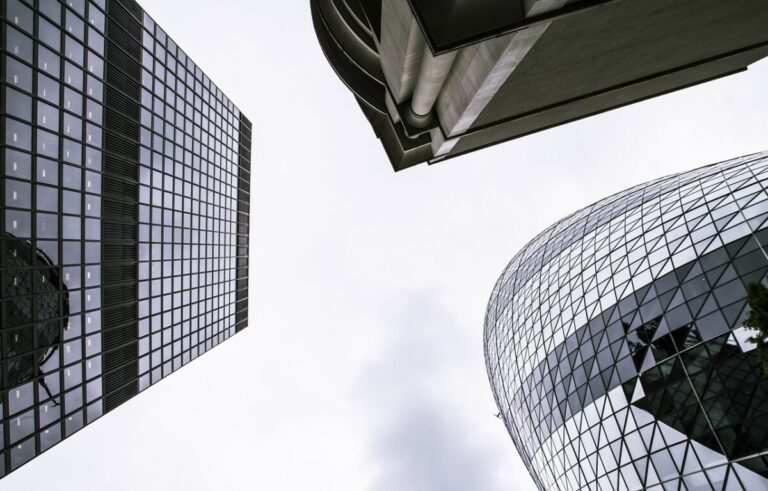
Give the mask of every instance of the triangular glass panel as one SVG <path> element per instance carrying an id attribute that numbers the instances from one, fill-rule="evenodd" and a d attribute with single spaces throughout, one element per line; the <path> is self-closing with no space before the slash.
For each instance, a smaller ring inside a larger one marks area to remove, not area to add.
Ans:
<path id="1" fill-rule="evenodd" d="M 675 274 L 679 282 L 683 283 L 687 277 L 688 277 L 689 273 L 698 262 L 694 261 L 684 265 L 680 267 L 675 270 Z"/>
<path id="2" fill-rule="evenodd" d="M 727 466 L 721 466 L 706 470 L 706 473 L 712 485 L 715 489 L 723 489 L 726 476 Z"/>
<path id="3" fill-rule="evenodd" d="M 720 231 L 725 230 L 733 219 L 739 213 L 734 212 L 725 215 L 714 222 L 717 230 Z"/>
<path id="4" fill-rule="evenodd" d="M 656 452 L 664 448 L 665 448 L 666 444 L 660 431 L 657 427 L 653 435 L 653 440 L 650 446 L 650 452 Z"/>
<path id="5" fill-rule="evenodd" d="M 647 457 L 644 457 L 634 461 L 634 466 L 637 473 L 641 481 L 645 481 L 646 472 L 647 470 L 649 461 Z"/>
<path id="6" fill-rule="evenodd" d="M 733 467 L 745 488 L 745 489 L 750 490 L 765 489 L 759 486 L 766 486 L 766 479 L 768 479 L 768 467 L 763 457 L 755 457 L 733 465 Z"/>
<path id="7" fill-rule="evenodd" d="M 672 336 L 678 351 L 683 350 L 692 324 L 686 324 L 676 329 L 672 332 Z"/>
<path id="8" fill-rule="evenodd" d="M 765 213 L 748 220 L 748 225 L 751 230 L 759 230 L 765 222 L 768 215 Z"/>
<path id="9" fill-rule="evenodd" d="M 718 309 L 718 305 L 713 294 L 709 294 L 707 297 L 705 302 L 701 308 L 698 313 L 694 313 L 694 318 L 699 318 L 705 316 L 709 314 L 715 310 Z"/>
<path id="10" fill-rule="evenodd" d="M 648 293 L 652 290 L 651 285 L 647 285 L 643 287 L 642 287 L 634 293 L 638 305 L 642 305 Z"/>
<path id="11" fill-rule="evenodd" d="M 746 255 L 751 252 L 753 252 L 759 249 L 759 243 L 755 240 L 749 240 L 744 243 L 742 248 L 738 252 L 736 257 L 742 257 Z"/>
<path id="12" fill-rule="evenodd" d="M 638 376 L 633 378 L 622 384 L 621 385 L 622 390 L 624 391 L 624 395 L 627 399 L 627 400 L 631 402 L 635 402 L 634 399 L 634 394 L 636 389 L 635 387 L 639 380 Z"/>
<path id="13" fill-rule="evenodd" d="M 692 446 L 692 442 L 688 442 L 687 455 L 685 460 L 683 473 L 687 474 L 700 471 L 701 469 L 701 464 L 698 459 Z"/>
<path id="14" fill-rule="evenodd" d="M 700 343 L 702 340 L 701 334 L 694 323 L 690 328 L 683 347 L 680 349 L 685 349 L 696 344 Z"/>
<path id="15" fill-rule="evenodd" d="M 667 323 L 663 319 L 659 324 L 658 328 L 655 331 L 653 336 L 652 341 L 656 341 L 660 338 L 669 334 L 669 328 Z"/>
<path id="16" fill-rule="evenodd" d="M 741 484 L 733 467 L 729 469 L 727 480 L 723 491 L 745 491 Z"/>
<path id="17" fill-rule="evenodd" d="M 723 491 L 721 490 L 717 490 L 710 485 L 708 480 L 703 470 L 692 474 L 688 474 L 683 477 L 684 486 L 689 490 L 702 491 Z"/>
<path id="18" fill-rule="evenodd" d="M 632 356 L 633 361 L 635 365 L 635 367 L 638 372 L 642 370 L 643 362 L 645 358 L 648 351 L 648 345 L 640 345 L 635 351 Z"/>
<path id="19" fill-rule="evenodd" d="M 654 357 L 653 354 L 652 350 L 647 350 L 647 352 L 644 360 L 640 368 L 640 371 L 643 372 L 651 368 L 656 365 L 657 362 Z"/>
<path id="20" fill-rule="evenodd" d="M 647 471 L 646 479 L 645 483 L 646 489 L 660 483 L 659 477 L 656 472 L 653 465 L 649 463 Z"/>
<path id="21" fill-rule="evenodd" d="M 693 261 L 688 268 L 688 272 L 683 280 L 682 278 L 681 281 L 682 282 L 688 281 L 694 278 L 703 274 L 703 270 L 699 261 Z M 678 273 L 678 279 L 680 276 Z M 686 267 L 680 268 L 685 269 Z"/>
<path id="22" fill-rule="evenodd" d="M 618 386 L 620 383 L 620 376 L 618 370 L 614 369 L 612 369 L 610 380 L 606 385 L 607 388 L 614 387 Z"/>
<path id="23" fill-rule="evenodd" d="M 733 336 L 737 343 L 741 351 L 745 353 L 753 350 L 757 348 L 757 344 L 751 341 L 750 340 L 755 333 L 754 331 L 743 327 L 739 327 L 733 331 L 731 335 Z"/>
<path id="24" fill-rule="evenodd" d="M 738 251 L 743 247 L 746 242 L 750 240 L 750 237 L 745 237 L 734 240 L 725 246 L 725 247 L 730 257 L 736 257 Z"/>
<path id="25" fill-rule="evenodd" d="M 721 454 L 710 449 L 702 445 L 695 441 L 691 441 L 693 448 L 698 456 L 700 461 L 702 462 L 703 467 L 708 468 L 726 462 L 726 458 Z"/>
<path id="26" fill-rule="evenodd" d="M 768 273 L 768 268 L 759 268 L 761 269 L 742 275 L 741 278 L 745 285 L 752 283 L 756 283 L 761 282 L 765 277 L 767 271 Z"/>
<path id="27" fill-rule="evenodd" d="M 687 444 L 686 442 L 682 442 L 672 446 L 668 448 L 672 459 L 672 460 L 676 467 L 678 473 L 682 473 L 685 455 Z"/>
<path id="28" fill-rule="evenodd" d="M 738 278 L 738 274 L 734 268 L 733 265 L 729 263 L 715 285 L 716 287 L 728 283 L 734 279 Z"/>
<path id="29" fill-rule="evenodd" d="M 712 269 L 706 272 L 705 275 L 710 285 L 717 285 L 718 282 L 721 276 L 724 272 L 727 266 L 725 263 Z"/>
<path id="30" fill-rule="evenodd" d="M 659 427 L 668 445 L 671 445 L 686 441 L 687 439 L 686 435 L 664 423 L 659 422 Z"/>
<path id="31" fill-rule="evenodd" d="M 732 328 L 745 320 L 747 315 L 746 310 L 746 300 L 742 300 L 744 301 L 737 302 L 721 310 L 726 321 L 727 327 Z"/>
<path id="32" fill-rule="evenodd" d="M 681 483 L 679 478 L 676 478 L 662 483 L 662 486 L 665 491 L 681 491 Z"/>
<path id="33" fill-rule="evenodd" d="M 696 317 L 701 309 L 701 308 L 709 295 L 708 292 L 695 298 L 694 298 L 687 301 L 687 306 L 692 316 Z"/>
<path id="34" fill-rule="evenodd" d="M 700 241 L 694 244 L 694 248 L 697 254 L 700 255 L 706 252 L 709 248 L 712 243 L 717 240 L 717 236 L 711 236 Z"/>
<path id="35" fill-rule="evenodd" d="M 643 427 L 656 421 L 654 417 L 651 414 L 644 410 L 634 406 L 631 406 L 632 410 L 632 414 L 636 423 L 638 427 Z"/>
<path id="36" fill-rule="evenodd" d="M 721 334 L 728 332 L 729 328 L 725 320 L 719 310 L 716 310 L 710 314 L 696 320 L 695 324 L 699 331 L 704 341 L 712 339 Z"/>

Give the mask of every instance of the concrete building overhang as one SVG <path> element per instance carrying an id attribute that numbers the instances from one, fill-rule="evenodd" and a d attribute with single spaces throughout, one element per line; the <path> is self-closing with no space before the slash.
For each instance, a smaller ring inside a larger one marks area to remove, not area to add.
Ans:
<path id="1" fill-rule="evenodd" d="M 421 162 L 432 163 L 741 71 L 768 54 L 768 3 L 763 0 L 675 0 L 489 0 L 484 2 L 407 0 L 311 0 L 319 40 L 333 67 L 366 108 L 365 113 L 380 138 L 396 171 Z M 343 23 L 355 12 L 354 21 L 363 25 L 356 43 Z M 371 79 L 365 90 L 360 89 L 360 79 Z M 378 67 L 370 61 L 373 50 Z"/>

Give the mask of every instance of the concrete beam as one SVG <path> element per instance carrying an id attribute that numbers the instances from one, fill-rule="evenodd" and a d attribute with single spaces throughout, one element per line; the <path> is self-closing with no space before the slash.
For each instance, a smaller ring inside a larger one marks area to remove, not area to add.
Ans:
<path id="1" fill-rule="evenodd" d="M 532 17 L 560 9 L 567 3 L 567 0 L 524 0 L 524 9 L 527 17 Z"/>
<path id="2" fill-rule="evenodd" d="M 442 128 L 448 138 L 460 136 L 471 126 L 507 79 L 518 66 L 549 26 L 548 22 L 465 48 L 460 52 L 437 100 L 436 111 Z"/>
<path id="3" fill-rule="evenodd" d="M 410 98 L 413 92 L 425 44 L 425 40 L 417 21 L 413 15 L 407 0 L 387 0 L 382 3 L 380 53 L 380 61 L 384 76 L 396 103 L 399 104 Z"/>
<path id="4" fill-rule="evenodd" d="M 426 45 L 424 51 L 411 102 L 410 111 L 408 115 L 409 123 L 418 128 L 426 126 L 432 120 L 432 110 L 456 58 L 456 51 L 451 52 L 436 56 L 432 55 L 429 49 Z"/>

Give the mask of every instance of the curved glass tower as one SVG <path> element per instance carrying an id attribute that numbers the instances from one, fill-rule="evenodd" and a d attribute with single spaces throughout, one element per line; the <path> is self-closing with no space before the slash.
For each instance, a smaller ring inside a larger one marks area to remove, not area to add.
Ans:
<path id="1" fill-rule="evenodd" d="M 750 310 L 747 300 L 746 285 L 763 282 L 768 272 L 768 153 L 761 153 L 655 180 L 606 198 L 567 217 L 540 234 L 513 258 L 495 285 L 486 314 L 484 338 L 487 370 L 502 419 L 539 489 L 696 489 L 768 490 L 768 380 L 757 346 L 748 339 L 756 333 L 742 325 Z"/>

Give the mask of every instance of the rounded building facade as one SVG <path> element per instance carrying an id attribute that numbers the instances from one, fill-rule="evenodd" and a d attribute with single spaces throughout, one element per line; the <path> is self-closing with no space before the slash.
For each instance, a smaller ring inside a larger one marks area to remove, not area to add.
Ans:
<path id="1" fill-rule="evenodd" d="M 760 153 L 656 180 L 608 197 L 563 219 L 533 239 L 510 262 L 493 289 L 486 315 L 484 341 L 487 370 L 501 417 L 538 487 L 549 490 L 605 489 L 768 490 L 768 379 L 758 346 L 750 339 L 757 332 L 742 325 L 750 313 L 746 286 L 757 282 L 768 286 L 768 153 Z"/>

